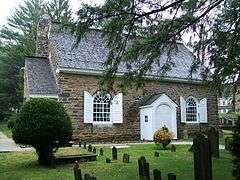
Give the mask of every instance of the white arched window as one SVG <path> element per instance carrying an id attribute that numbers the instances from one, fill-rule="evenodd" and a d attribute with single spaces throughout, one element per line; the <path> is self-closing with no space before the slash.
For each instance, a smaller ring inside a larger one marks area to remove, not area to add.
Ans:
<path id="1" fill-rule="evenodd" d="M 110 120 L 110 106 L 111 98 L 110 94 L 103 92 L 97 92 L 95 96 L 94 95 L 93 104 L 93 121 L 96 122 L 109 122 Z"/>
<path id="2" fill-rule="evenodd" d="M 186 121 L 189 122 L 197 122 L 197 101 L 193 98 L 191 97 L 187 99 L 186 104 Z"/>

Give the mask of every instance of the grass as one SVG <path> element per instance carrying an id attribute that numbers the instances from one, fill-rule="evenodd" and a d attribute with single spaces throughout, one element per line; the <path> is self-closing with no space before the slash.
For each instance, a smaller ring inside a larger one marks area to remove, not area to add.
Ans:
<path id="1" fill-rule="evenodd" d="M 12 136 L 12 132 L 11 131 L 7 126 L 7 122 L 0 122 L 0 131 L 4 133 L 2 134 L 4 134 L 8 137 L 11 138 Z"/>
<path id="2" fill-rule="evenodd" d="M 118 149 L 118 160 L 108 164 L 105 161 L 106 157 L 111 158 L 111 149 L 108 147 L 104 147 L 104 156 L 100 156 L 97 161 L 91 162 L 81 163 L 80 166 L 83 174 L 88 173 L 96 176 L 98 180 L 138 180 L 138 172 L 137 159 L 141 156 L 145 156 L 150 165 L 151 175 L 152 177 L 152 170 L 156 168 L 160 169 L 165 180 L 167 176 L 167 173 L 172 172 L 176 174 L 178 180 L 190 180 L 194 179 L 192 153 L 187 152 L 188 146 L 182 145 L 177 146 L 177 152 L 173 153 L 173 152 L 161 150 L 162 151 L 156 150 L 156 146 L 153 144 L 149 144 L 145 145 L 133 145 L 129 148 L 122 149 Z M 20 152 L 16 153 L 0 153 L 0 180 L 25 179 L 53 180 L 58 179 L 63 180 L 74 179 L 72 169 L 72 165 L 60 165 L 54 168 L 40 167 L 37 162 L 37 155 L 33 152 Z M 213 158 L 213 172 L 214 180 L 232 179 L 232 157 L 227 151 L 221 150 L 220 159 Z M 63 148 L 58 151 L 57 155 L 85 153 L 82 149 L 76 148 Z M 122 163 L 122 158 L 124 152 L 130 154 L 130 163 Z M 160 151 L 160 157 L 154 157 L 154 151 Z"/>

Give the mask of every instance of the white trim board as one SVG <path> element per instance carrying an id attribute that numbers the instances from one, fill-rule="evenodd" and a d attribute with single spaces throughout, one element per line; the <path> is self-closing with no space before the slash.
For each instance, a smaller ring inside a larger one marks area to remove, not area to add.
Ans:
<path id="1" fill-rule="evenodd" d="M 56 73 L 61 73 L 59 72 L 74 74 L 91 75 L 95 76 L 99 76 L 103 75 L 104 70 L 86 70 L 82 69 L 66 68 L 57 68 L 56 71 Z M 181 82 L 193 84 L 202 84 L 203 81 L 202 80 L 192 79 L 177 78 L 171 77 L 164 77 L 163 76 L 162 81 L 166 81 Z M 156 76 L 145 76 L 145 78 L 153 79 L 157 79 L 160 77 Z M 123 73 L 116 73 L 117 76 L 121 76 L 125 74 Z"/>
<path id="2" fill-rule="evenodd" d="M 47 95 L 35 94 L 31 94 L 30 93 L 29 98 L 54 98 L 58 99 L 58 95 Z"/>

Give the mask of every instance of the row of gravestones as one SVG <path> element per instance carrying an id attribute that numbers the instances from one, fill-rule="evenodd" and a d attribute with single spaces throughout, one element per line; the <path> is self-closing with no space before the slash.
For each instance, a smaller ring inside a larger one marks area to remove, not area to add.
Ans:
<path id="1" fill-rule="evenodd" d="M 192 147 L 194 163 L 194 170 L 195 180 L 211 180 L 213 179 L 212 174 L 212 156 L 218 158 L 219 158 L 219 136 L 218 131 L 214 128 L 210 128 L 210 129 L 207 134 L 208 135 L 207 139 L 203 134 L 199 134 L 194 138 Z M 138 162 L 139 168 L 139 174 L 140 180 L 150 180 L 149 165 L 144 157 L 141 157 Z M 154 170 L 154 180 L 161 180 L 161 172 L 158 170 Z M 113 160 L 117 160 L 117 151 L 116 147 L 112 147 L 112 158 Z M 172 180 L 177 179 L 175 175 L 171 173 L 168 174 L 168 179 Z M 106 162 L 110 162 L 112 161 L 108 158 L 107 157 Z M 87 180 L 92 180 L 95 177 L 88 177 L 92 179 L 84 179 Z M 128 155 L 128 159 L 129 161 L 129 157 Z"/>
<path id="2" fill-rule="evenodd" d="M 144 156 L 143 156 L 138 159 L 138 166 L 139 176 L 139 180 L 150 180 L 150 175 L 149 164 L 146 160 Z M 85 174 L 83 179 L 82 177 L 81 168 L 80 170 L 78 162 L 75 162 L 74 167 L 73 166 L 75 180 L 96 180 L 96 177 L 94 176 L 88 175 L 90 174 Z M 162 178 L 161 171 L 158 169 L 154 169 L 153 172 L 153 179 L 156 180 L 162 180 Z M 176 175 L 172 173 L 168 173 L 168 180 L 176 180 Z M 128 160 L 129 162 L 129 158 L 128 156 Z"/>

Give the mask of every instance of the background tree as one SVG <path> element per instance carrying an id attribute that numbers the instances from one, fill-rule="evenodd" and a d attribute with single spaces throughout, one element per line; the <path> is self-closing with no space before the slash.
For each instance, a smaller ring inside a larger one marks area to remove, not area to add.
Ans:
<path id="1" fill-rule="evenodd" d="M 72 134 L 72 130 L 70 118 L 66 112 L 62 104 L 54 100 L 39 98 L 39 99 L 35 98 L 25 102 L 17 116 L 12 132 L 14 141 L 21 144 L 32 145 L 36 150 L 38 157 L 39 164 L 44 165 L 51 165 L 53 158 L 53 152 L 54 148 L 62 145 L 68 143 L 71 139 Z M 58 144 L 55 143 L 58 142 Z"/>
<path id="2" fill-rule="evenodd" d="M 8 23 L 0 31 L 0 95 L 0 120 L 1 120 L 14 110 L 18 109 L 21 104 L 23 100 L 23 69 L 21 72 L 21 68 L 24 67 L 24 56 L 35 55 L 36 39 L 36 30 L 39 19 L 44 13 L 49 13 L 53 20 L 59 20 L 65 23 L 70 22 L 71 16 L 71 12 L 68 5 L 68 0 L 50 1 L 48 5 L 42 0 L 25 0 L 23 4 L 16 8 L 14 14 L 8 18 Z M 53 5 L 59 3 L 55 8 L 49 8 L 47 12 L 46 7 L 54 7 Z"/>
<path id="3" fill-rule="evenodd" d="M 42 0 L 33 0 L 27 1 L 27 0 L 16 9 L 14 14 L 8 19 L 8 24 L 1 29 L 0 33 L 0 37 L 2 42 L 0 45 L 0 83 L 1 81 L 0 90 L 0 114 L 3 114 L 2 119 L 13 110 L 18 109 L 23 99 L 23 72 L 20 68 L 24 67 L 24 57 L 28 55 L 34 55 L 35 51 L 35 47 L 36 31 L 37 24 L 40 17 L 43 13 L 43 5 L 44 5 Z"/>
<path id="4" fill-rule="evenodd" d="M 49 2 L 47 6 L 46 5 L 46 10 L 49 15 L 53 21 L 60 22 L 64 25 L 69 25 L 72 20 L 72 14 L 71 10 L 69 6 L 69 0 L 54 0 L 50 2 Z"/>

